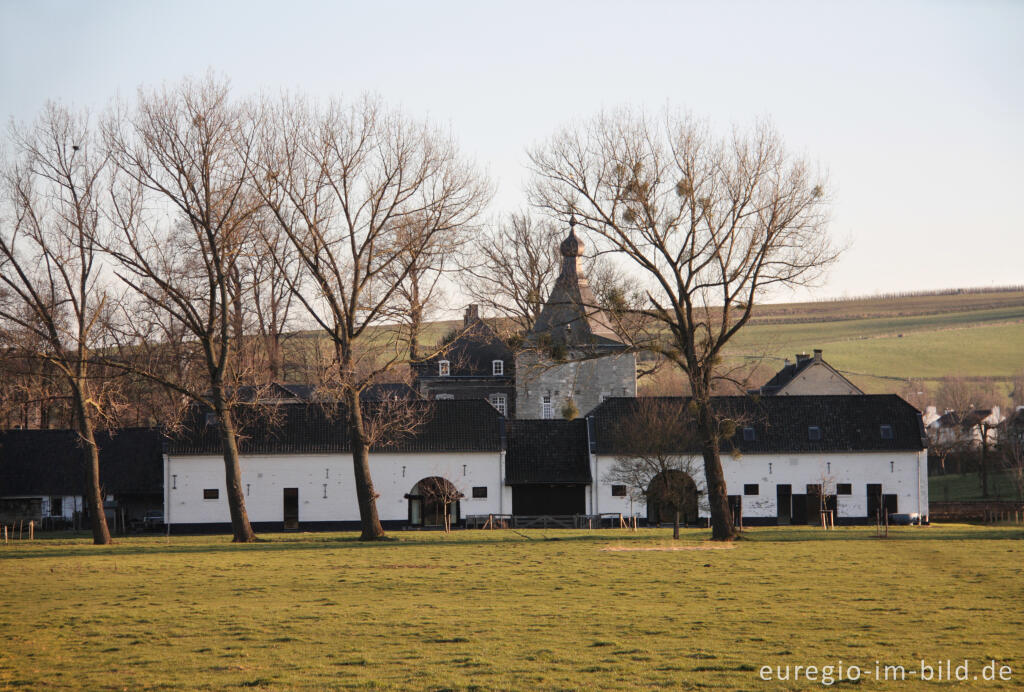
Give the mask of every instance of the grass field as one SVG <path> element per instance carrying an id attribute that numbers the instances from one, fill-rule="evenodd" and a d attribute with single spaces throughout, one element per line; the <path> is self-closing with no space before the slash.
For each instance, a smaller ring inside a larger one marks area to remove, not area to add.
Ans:
<path id="1" fill-rule="evenodd" d="M 687 531 L 681 544 L 691 550 L 659 550 L 674 545 L 666 531 L 518 532 L 395 533 L 397 540 L 384 544 L 362 545 L 349 534 L 279 534 L 252 546 L 233 546 L 223 537 L 130 538 L 110 548 L 95 548 L 83 540 L 51 539 L 0 547 L 0 687 L 36 689 L 305 688 L 440 689 L 815 689 L 820 682 L 765 682 L 759 678 L 761 666 L 860 666 L 863 689 L 918 689 L 920 662 L 967 661 L 974 676 L 991 660 L 1012 668 L 1012 680 L 970 684 L 983 689 L 1021 689 L 1024 671 L 1024 527 L 943 526 L 893 528 L 888 539 L 876 539 L 872 528 L 842 528 L 832 532 L 794 527 L 750 530 L 732 548 L 704 544 L 707 531 Z M 875 663 L 906 666 L 907 680 L 897 685 L 875 682 Z"/>
<path id="2" fill-rule="evenodd" d="M 983 497 L 979 473 L 952 474 L 929 476 L 929 498 L 932 502 L 953 501 L 975 501 L 987 499 L 1004 500 L 1017 500 L 1017 490 L 1007 471 L 992 471 L 989 476 L 989 498 Z"/>

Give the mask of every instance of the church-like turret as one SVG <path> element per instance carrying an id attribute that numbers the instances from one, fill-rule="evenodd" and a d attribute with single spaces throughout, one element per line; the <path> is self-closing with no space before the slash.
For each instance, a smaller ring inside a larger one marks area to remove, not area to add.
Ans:
<path id="1" fill-rule="evenodd" d="M 585 250 L 585 243 L 575 232 L 576 220 L 571 217 L 569 234 L 560 245 L 562 260 L 561 271 L 551 292 L 536 322 L 528 333 L 528 342 L 535 344 L 543 340 L 569 347 L 584 347 L 588 346 L 610 348 L 621 345 L 610 326 L 607 317 L 598 306 L 596 298 L 582 269 L 581 263 Z"/>
<path id="2" fill-rule="evenodd" d="M 562 257 L 561 271 L 535 323 L 526 335 L 525 347 L 516 357 L 516 386 L 517 418 L 555 418 L 569 414 L 584 415 L 608 396 L 636 396 L 636 358 L 616 336 L 605 313 L 601 310 L 581 266 L 586 247 L 582 238 L 577 234 L 575 218 L 570 218 L 569 233 L 559 246 Z"/>

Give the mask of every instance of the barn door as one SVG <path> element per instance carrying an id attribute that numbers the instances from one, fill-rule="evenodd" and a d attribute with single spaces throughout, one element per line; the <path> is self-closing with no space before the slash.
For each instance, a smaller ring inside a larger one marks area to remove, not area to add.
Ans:
<path id="1" fill-rule="evenodd" d="M 294 530 L 298 529 L 299 515 L 298 488 L 283 488 L 283 506 L 284 530 Z"/>
<path id="2" fill-rule="evenodd" d="M 787 525 L 791 523 L 793 514 L 792 501 L 792 489 L 790 484 L 779 484 L 777 487 L 777 523 L 780 525 Z"/>

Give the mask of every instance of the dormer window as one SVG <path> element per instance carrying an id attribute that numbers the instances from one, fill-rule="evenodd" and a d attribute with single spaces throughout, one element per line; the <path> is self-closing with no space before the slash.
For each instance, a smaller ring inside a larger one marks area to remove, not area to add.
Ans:
<path id="1" fill-rule="evenodd" d="M 492 360 L 492 375 L 499 376 L 504 374 L 504 360 Z"/>
<path id="2" fill-rule="evenodd" d="M 754 427 L 743 427 L 743 440 L 747 442 L 756 441 L 756 433 Z"/>
<path id="3" fill-rule="evenodd" d="M 820 441 L 822 438 L 822 432 L 819 426 L 808 426 L 808 440 L 813 441 Z"/>
<path id="4" fill-rule="evenodd" d="M 880 435 L 881 439 L 885 440 L 889 440 L 894 439 L 894 434 L 892 425 L 880 425 Z"/>
<path id="5" fill-rule="evenodd" d="M 450 376 L 450 361 L 446 360 L 441 360 L 438 362 L 439 376 L 444 377 Z"/>

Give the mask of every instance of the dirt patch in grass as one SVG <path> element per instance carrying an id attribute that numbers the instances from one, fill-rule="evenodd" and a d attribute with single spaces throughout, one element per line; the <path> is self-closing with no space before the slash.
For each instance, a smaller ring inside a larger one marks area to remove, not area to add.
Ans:
<path id="1" fill-rule="evenodd" d="M 729 550 L 735 546 L 731 543 L 723 543 L 721 544 L 703 544 L 694 546 L 607 546 L 601 549 L 602 551 L 613 552 L 658 552 L 681 551 L 723 550 Z"/>

